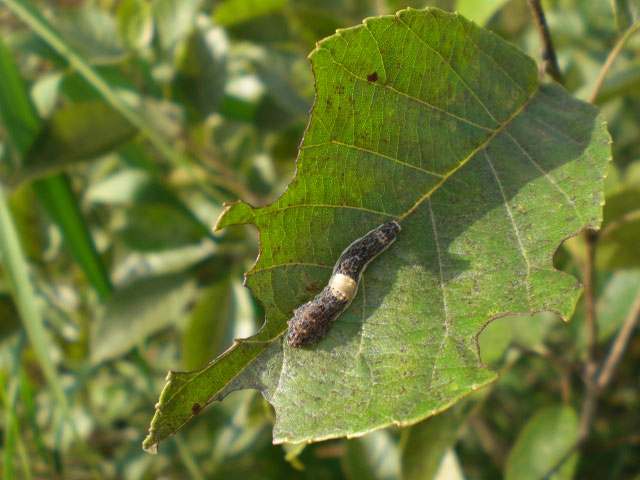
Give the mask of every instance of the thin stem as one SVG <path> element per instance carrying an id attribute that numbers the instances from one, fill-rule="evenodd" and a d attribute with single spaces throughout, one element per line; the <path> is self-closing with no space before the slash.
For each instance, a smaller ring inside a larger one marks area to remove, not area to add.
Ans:
<path id="1" fill-rule="evenodd" d="M 614 231 L 618 228 L 626 224 L 636 220 L 640 220 L 640 208 L 627 213 L 619 219 L 611 223 L 599 233 L 598 240 L 600 243 L 604 240 Z"/>
<path id="2" fill-rule="evenodd" d="M 608 385 L 619 362 L 626 349 L 634 329 L 640 318 L 640 291 L 639 291 L 629 312 L 610 349 L 596 382 L 597 388 L 603 389 Z"/>
<path id="3" fill-rule="evenodd" d="M 579 427 L 578 442 L 582 441 L 588 437 L 591 427 L 592 420 L 596 410 L 598 390 L 595 384 L 595 377 L 598 369 L 598 365 L 595 357 L 597 340 L 597 325 L 595 307 L 595 277 L 594 272 L 595 254 L 595 250 L 597 239 L 597 234 L 592 231 L 586 231 L 586 243 L 587 251 L 586 260 L 584 268 L 583 279 L 585 286 L 585 300 L 587 335 L 587 349 L 584 372 L 586 393 L 580 418 Z"/>
<path id="4" fill-rule="evenodd" d="M 585 298 L 587 333 L 587 358 L 585 364 L 585 374 L 589 379 L 593 379 L 597 368 L 597 364 L 595 360 L 595 352 L 597 340 L 597 325 L 595 307 L 595 277 L 594 272 L 595 254 L 595 250 L 597 239 L 597 233 L 592 231 L 586 231 L 586 246 L 587 252 L 583 275 L 583 279 L 585 286 Z"/>
<path id="5" fill-rule="evenodd" d="M 585 442 L 589 435 L 596 410 L 598 397 L 611 381 L 614 372 L 627 347 L 634 329 L 640 319 L 640 291 L 639 291 L 630 310 L 609 351 L 599 375 L 585 382 L 586 392 L 579 422 L 579 431 L 577 439 L 565 453 L 547 472 L 542 478 L 547 479 L 557 472 L 573 453 Z"/>
<path id="6" fill-rule="evenodd" d="M 501 440 L 496 437 L 487 423 L 479 416 L 475 416 L 472 420 L 473 428 L 480 441 L 482 447 L 489 456 L 494 465 L 500 469 L 504 467 L 506 460 L 505 453 L 507 449 Z"/>
<path id="7" fill-rule="evenodd" d="M 602 370 L 596 380 L 586 383 L 586 389 L 587 389 L 579 423 L 579 429 L 578 438 L 565 453 L 546 473 L 542 478 L 547 479 L 557 472 L 568 459 L 585 441 L 588 437 L 595 414 L 597 403 L 597 399 L 601 392 L 607 387 L 620 360 L 625 351 L 634 329 L 640 318 L 640 291 L 639 291 L 625 321 L 612 345 L 608 355 L 603 364 Z"/>
<path id="8" fill-rule="evenodd" d="M 528 0 L 528 4 L 537 30 L 542 44 L 542 54 L 543 64 L 542 73 L 548 71 L 552 78 L 563 85 L 563 77 L 558 65 L 554 47 L 552 40 L 546 21 L 545 15 L 540 0 Z"/>
<path id="9" fill-rule="evenodd" d="M 636 31 L 640 30 L 640 21 L 630 27 L 618 41 L 610 53 L 601 70 L 591 93 L 588 99 L 589 102 L 594 103 L 608 73 L 617 57 L 629 39 Z"/>

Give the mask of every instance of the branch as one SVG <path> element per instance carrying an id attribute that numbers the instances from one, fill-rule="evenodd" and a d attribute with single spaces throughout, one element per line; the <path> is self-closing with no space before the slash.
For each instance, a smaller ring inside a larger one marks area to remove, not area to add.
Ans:
<path id="1" fill-rule="evenodd" d="M 594 416 L 597 403 L 597 398 L 603 389 L 607 387 L 620 360 L 627 346 L 633 331 L 640 318 L 640 291 L 639 291 L 625 321 L 612 345 L 608 355 L 603 363 L 603 367 L 597 379 L 592 382 L 586 383 L 587 391 L 581 414 L 579 435 L 576 440 L 567 450 L 563 455 L 541 478 L 546 480 L 556 473 L 568 459 L 586 440 L 590 432 L 590 427 Z"/>
<path id="2" fill-rule="evenodd" d="M 623 325 L 619 331 L 603 364 L 603 366 L 596 382 L 598 389 L 602 390 L 608 385 L 612 378 L 615 370 L 621 358 L 625 351 L 634 329 L 640 318 L 640 290 L 637 294 L 631 309 Z"/>
<path id="3" fill-rule="evenodd" d="M 505 453 L 507 449 L 505 445 L 494 435 L 491 429 L 480 416 L 475 416 L 472 420 L 473 428 L 480 441 L 482 447 L 496 467 L 503 469 L 506 461 L 506 457 Z"/>
<path id="4" fill-rule="evenodd" d="M 554 80 L 562 85 L 564 83 L 562 74 L 558 65 L 554 47 L 546 21 L 543 9 L 540 0 L 528 0 L 529 7 L 542 44 L 542 51 L 541 53 L 543 62 L 541 72 L 542 73 L 548 72 Z"/>
<path id="5" fill-rule="evenodd" d="M 589 102 L 594 103 L 609 71 L 615 60 L 628 40 L 636 31 L 640 30 L 640 21 L 629 28 L 621 38 L 617 42 L 612 51 L 611 51 L 600 72 L 593 89 L 588 99 Z"/>
<path id="6" fill-rule="evenodd" d="M 587 252 L 583 275 L 583 279 L 585 286 L 585 299 L 587 334 L 587 357 L 585 363 L 585 373 L 587 389 L 596 385 L 592 381 L 595 377 L 598 367 L 595 357 L 595 353 L 597 341 L 597 325 L 595 309 L 595 277 L 594 273 L 595 253 L 595 249 L 598 236 L 596 232 L 592 231 L 586 231 L 586 246 Z"/>

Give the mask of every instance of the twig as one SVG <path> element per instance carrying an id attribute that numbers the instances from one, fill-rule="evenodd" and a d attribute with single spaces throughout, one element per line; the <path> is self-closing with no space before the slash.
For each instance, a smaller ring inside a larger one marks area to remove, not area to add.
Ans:
<path id="1" fill-rule="evenodd" d="M 504 444 L 497 438 L 483 419 L 479 416 L 475 416 L 472 420 L 474 430 L 480 441 L 482 447 L 489 456 L 494 465 L 500 469 L 502 469 L 506 461 L 506 455 L 505 457 L 506 448 Z"/>
<path id="2" fill-rule="evenodd" d="M 595 309 L 595 277 L 594 272 L 595 254 L 595 250 L 597 239 L 597 233 L 593 231 L 586 231 L 586 246 L 587 252 L 583 275 L 583 279 L 585 286 L 585 300 L 587 333 L 587 357 L 585 363 L 585 375 L 588 380 L 593 380 L 597 371 L 598 366 L 595 357 L 595 352 L 597 340 L 597 325 Z M 586 382 L 588 388 L 591 382 Z"/>
<path id="3" fill-rule="evenodd" d="M 601 392 L 606 388 L 613 377 L 613 374 L 627 346 L 633 331 L 640 318 L 640 290 L 637 295 L 626 319 L 618 333 L 604 362 L 600 373 L 597 378 L 585 383 L 586 387 L 586 392 L 580 419 L 578 438 L 565 453 L 546 473 L 542 478 L 546 479 L 550 478 L 585 441 L 589 435 L 597 404 L 597 399 Z"/>
<path id="4" fill-rule="evenodd" d="M 631 309 L 625 321 L 612 345 L 607 357 L 603 363 L 603 367 L 597 379 L 592 382 L 586 383 L 586 387 L 587 391 L 579 423 L 580 427 L 577 439 L 565 453 L 545 474 L 541 479 L 549 479 L 553 474 L 557 472 L 573 453 L 585 442 L 590 432 L 591 425 L 597 404 L 597 399 L 602 390 L 607 387 L 620 360 L 627 346 L 633 331 L 640 318 L 640 290 L 637 294 Z"/>
<path id="5" fill-rule="evenodd" d="M 589 102 L 594 103 L 609 71 L 615 60 L 628 40 L 636 31 L 640 30 L 640 21 L 630 27 L 617 42 L 612 51 L 611 51 L 600 72 L 593 89 L 588 99 Z"/>
<path id="6" fill-rule="evenodd" d="M 602 390 L 608 385 L 612 378 L 614 372 L 627 346 L 633 331 L 640 318 L 640 290 L 637 294 L 631 309 L 616 337 L 608 353 L 596 382 L 598 389 Z"/>
<path id="7" fill-rule="evenodd" d="M 598 241 L 600 242 L 606 239 L 613 231 L 622 226 L 626 224 L 636 220 L 640 220 L 640 209 L 634 210 L 624 215 L 619 219 L 611 223 L 605 228 L 601 231 L 598 237 Z"/>
<path id="8" fill-rule="evenodd" d="M 542 44 L 542 73 L 548 72 L 554 80 L 561 84 L 564 83 L 562 74 L 558 65 L 554 47 L 546 21 L 545 15 L 540 0 L 528 0 L 528 4 Z"/>
<path id="9" fill-rule="evenodd" d="M 597 232 L 587 230 L 586 235 L 586 247 L 587 251 L 583 274 L 583 281 L 585 285 L 585 302 L 587 333 L 586 358 L 584 371 L 585 395 L 580 415 L 578 435 L 575 448 L 579 447 L 589 435 L 597 404 L 598 390 L 595 381 L 598 365 L 595 356 L 597 337 L 597 325 L 595 307 L 595 277 L 594 273 L 595 253 L 597 238 Z"/>

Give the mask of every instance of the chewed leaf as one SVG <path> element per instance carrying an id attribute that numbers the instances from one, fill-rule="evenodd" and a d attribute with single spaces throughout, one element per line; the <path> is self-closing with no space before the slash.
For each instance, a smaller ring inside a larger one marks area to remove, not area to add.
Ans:
<path id="1" fill-rule="evenodd" d="M 610 140 L 603 118 L 593 106 L 574 100 L 557 85 L 539 85 L 535 62 L 520 50 L 457 15 L 430 9 L 401 11 L 397 15 L 366 19 L 363 25 L 341 31 L 319 43 L 310 56 L 316 80 L 317 98 L 298 157 L 296 177 L 284 194 L 272 205 L 256 209 L 242 202 L 227 207 L 216 228 L 252 222 L 260 231 L 260 256 L 246 277 L 246 284 L 265 307 L 266 323 L 254 337 L 242 340 L 202 370 L 170 374 L 144 447 L 150 449 L 179 429 L 205 405 L 241 388 L 258 388 L 275 408 L 274 442 L 298 442 L 361 434 L 393 424 L 409 425 L 445 409 L 470 392 L 489 384 L 496 375 L 481 364 L 475 337 L 491 319 L 511 313 L 530 313 L 548 309 L 568 320 L 582 291 L 576 279 L 553 269 L 552 256 L 562 240 L 586 228 L 599 228 L 602 211 L 602 185 L 610 155 Z M 293 310 L 324 288 L 337 258 L 346 246 L 375 227 L 394 218 L 403 226 L 395 243 L 366 269 L 354 302 L 333 325 L 326 338 L 310 347 L 292 348 L 282 341 Z"/>

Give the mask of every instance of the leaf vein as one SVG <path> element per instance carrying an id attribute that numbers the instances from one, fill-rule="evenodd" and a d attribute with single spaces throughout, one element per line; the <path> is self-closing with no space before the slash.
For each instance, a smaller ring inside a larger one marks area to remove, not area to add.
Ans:
<path id="1" fill-rule="evenodd" d="M 493 120 L 498 124 L 500 123 L 493 115 L 484 103 L 464 80 L 450 62 L 445 59 L 440 52 L 426 42 L 398 15 L 399 22 L 404 25 L 419 41 L 429 49 L 439 56 L 440 58 L 449 68 L 460 81 L 468 91 L 477 101 L 483 109 L 490 117 Z"/>
<path id="2" fill-rule="evenodd" d="M 417 102 L 451 117 L 480 129 L 487 131 L 493 131 L 492 129 L 478 124 L 457 115 L 453 113 L 431 104 L 423 100 L 396 89 L 392 86 L 379 83 L 373 83 L 368 81 L 364 78 L 357 75 L 351 71 L 343 64 L 335 59 L 330 51 L 324 47 L 320 47 L 316 50 L 324 50 L 331 56 L 332 62 L 336 64 L 353 77 L 361 81 L 374 86 L 375 87 L 387 89 L 394 92 L 399 95 Z"/>
<path id="3" fill-rule="evenodd" d="M 515 137 L 506 128 L 505 131 L 506 134 L 525 156 L 554 188 L 563 196 L 568 204 L 576 213 L 581 223 L 585 223 L 582 214 L 578 210 L 574 203 L 563 189 L 559 185 L 552 176 L 541 167 L 535 160 L 522 146 Z"/>
<path id="4" fill-rule="evenodd" d="M 445 288 L 445 285 L 443 271 L 442 254 L 439 243 L 438 232 L 432 207 L 431 201 L 429 198 L 427 202 L 429 209 L 433 230 L 434 237 L 438 259 L 439 273 L 439 279 L 443 305 L 444 317 L 444 323 L 445 331 L 441 342 L 435 357 L 431 375 L 430 385 L 433 385 L 437 368 L 437 362 L 440 357 L 446 342 L 450 335 L 450 315 Z"/>
<path id="5" fill-rule="evenodd" d="M 253 217 L 254 219 L 263 216 L 290 209 L 305 208 L 327 208 L 350 209 L 364 211 L 378 215 L 381 215 L 393 218 L 397 218 L 397 216 L 389 213 L 374 210 L 360 207 L 345 205 L 314 204 L 293 204 L 295 205 L 290 205 L 280 208 L 275 209 L 262 213 L 258 214 Z"/>
<path id="6" fill-rule="evenodd" d="M 443 175 L 422 168 L 400 160 L 397 158 L 390 156 L 384 154 L 373 150 L 351 144 L 346 143 L 335 140 L 328 140 L 330 141 L 319 143 L 320 144 L 309 145 L 301 147 L 303 150 L 320 147 L 329 144 L 333 144 L 369 153 L 394 162 L 399 164 L 425 173 L 434 176 L 442 178 Z"/>
<path id="7" fill-rule="evenodd" d="M 526 284 L 525 282 L 529 308 L 533 309 L 530 290 L 531 284 L 531 267 L 529 259 L 521 239 L 521 235 L 513 217 L 513 213 L 509 205 L 503 186 L 491 161 L 487 151 L 485 150 L 485 157 L 494 177 L 502 197 L 504 201 L 504 205 L 511 223 L 518 245 L 520 251 L 525 263 L 527 274 Z"/>

